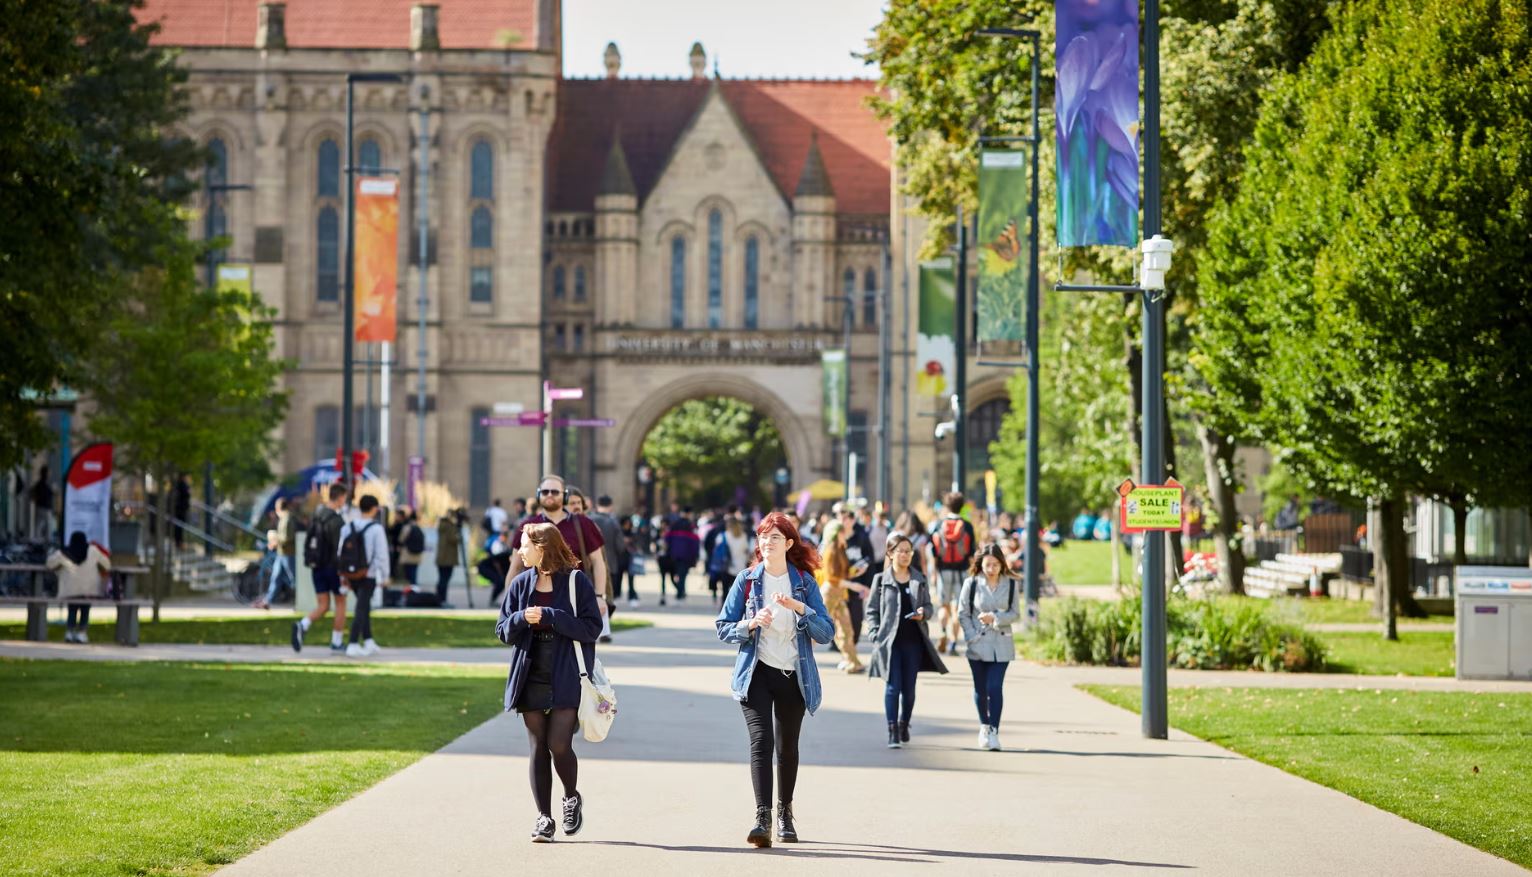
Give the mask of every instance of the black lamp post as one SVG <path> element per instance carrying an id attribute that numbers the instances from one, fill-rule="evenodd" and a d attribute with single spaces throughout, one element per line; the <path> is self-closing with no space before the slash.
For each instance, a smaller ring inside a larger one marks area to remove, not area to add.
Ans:
<path id="1" fill-rule="evenodd" d="M 218 252 L 210 246 L 214 236 L 214 195 L 232 191 L 249 191 L 254 187 L 247 184 L 214 183 L 210 166 L 204 173 L 205 204 L 204 217 L 204 239 L 209 245 L 207 256 L 207 285 L 210 291 L 217 288 L 217 268 L 221 261 Z M 203 531 L 210 536 L 213 532 L 212 508 L 214 503 L 213 476 L 213 461 L 206 461 L 204 469 Z M 204 540 L 204 552 L 208 557 L 214 553 L 211 541 Z"/>

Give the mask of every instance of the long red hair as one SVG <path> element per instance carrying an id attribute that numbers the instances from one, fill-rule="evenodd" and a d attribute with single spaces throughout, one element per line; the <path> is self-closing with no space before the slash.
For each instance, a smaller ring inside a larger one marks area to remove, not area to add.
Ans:
<path id="1" fill-rule="evenodd" d="M 787 554 L 788 563 L 806 574 L 813 574 L 821 564 L 820 557 L 815 547 L 805 542 L 791 519 L 781 512 L 771 512 L 762 519 L 755 529 L 757 540 L 754 556 L 754 564 L 762 563 L 761 540 L 765 535 L 774 529 L 793 543 Z"/>

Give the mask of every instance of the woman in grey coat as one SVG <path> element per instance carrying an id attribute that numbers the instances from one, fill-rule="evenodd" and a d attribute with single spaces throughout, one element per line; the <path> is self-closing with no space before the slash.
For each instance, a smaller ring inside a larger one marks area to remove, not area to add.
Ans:
<path id="1" fill-rule="evenodd" d="M 929 589 L 924 577 L 911 566 L 915 553 L 910 537 L 896 531 L 887 538 L 885 556 L 888 566 L 874 579 L 867 603 L 867 638 L 874 644 L 868 676 L 885 678 L 885 711 L 888 724 L 888 748 L 899 748 L 909 740 L 909 726 L 914 706 L 917 673 L 934 672 L 945 674 L 947 670 L 927 632 L 927 621 L 934 615 Z"/>
<path id="2" fill-rule="evenodd" d="M 980 721 L 977 745 L 986 750 L 999 751 L 998 727 L 1003 703 L 1003 682 L 1009 662 L 1015 660 L 1015 646 L 1011 627 L 1018 618 L 1018 586 L 1016 580 L 1005 574 L 1007 568 L 1002 550 L 997 544 L 988 544 L 974 555 L 968 577 L 963 584 L 959 597 L 959 620 L 967 645 L 967 656 L 974 681 L 974 698 Z"/>

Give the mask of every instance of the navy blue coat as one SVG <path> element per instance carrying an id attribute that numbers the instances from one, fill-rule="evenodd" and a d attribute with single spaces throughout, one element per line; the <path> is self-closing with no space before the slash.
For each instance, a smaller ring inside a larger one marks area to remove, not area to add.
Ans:
<path id="1" fill-rule="evenodd" d="M 556 637 L 552 678 L 553 708 L 578 708 L 580 700 L 579 671 L 570 643 L 581 642 L 587 669 L 595 664 L 595 645 L 602 628 L 596 594 L 588 577 L 580 570 L 553 574 L 553 604 L 543 609 L 543 617 L 551 624 Z M 530 670 L 532 626 L 527 623 L 524 613 L 531 604 L 531 596 L 536 584 L 537 571 L 528 569 L 511 581 L 503 598 L 496 630 L 498 639 L 512 646 L 504 703 L 506 711 L 513 709 L 525 686 Z M 569 597 L 569 585 L 571 574 L 578 592 L 579 612 L 575 615 Z"/>

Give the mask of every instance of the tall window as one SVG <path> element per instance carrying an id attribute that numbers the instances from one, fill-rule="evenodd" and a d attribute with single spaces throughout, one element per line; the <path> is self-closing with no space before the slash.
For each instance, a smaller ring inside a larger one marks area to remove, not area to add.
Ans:
<path id="1" fill-rule="evenodd" d="M 228 166 L 227 149 L 223 139 L 215 137 L 207 143 L 208 159 L 205 171 L 208 187 L 218 187 L 228 182 Z M 210 240 L 227 234 L 227 212 L 226 195 L 222 192 L 213 192 L 210 188 L 207 192 L 208 201 L 206 205 L 207 217 L 206 234 Z M 226 254 L 222 249 L 210 255 L 215 264 L 220 264 L 226 259 Z"/>
<path id="2" fill-rule="evenodd" d="M 553 296 L 555 300 L 562 301 L 566 296 L 566 271 L 563 265 L 556 265 L 553 270 Z"/>
<path id="3" fill-rule="evenodd" d="M 381 152 L 378 142 L 370 137 L 361 141 L 358 150 L 358 172 L 374 174 L 382 167 Z"/>
<path id="4" fill-rule="evenodd" d="M 314 459 L 321 461 L 333 461 L 340 444 L 340 413 L 338 407 L 333 405 L 320 405 L 315 410 Z"/>
<path id="5" fill-rule="evenodd" d="M 722 219 L 720 211 L 714 210 L 709 213 L 708 224 L 708 251 L 707 276 L 708 288 L 707 296 L 708 326 L 711 329 L 721 328 L 723 318 L 722 295 Z"/>
<path id="6" fill-rule="evenodd" d="M 564 324 L 557 324 L 554 326 L 553 349 L 558 352 L 564 352 L 567 348 L 566 330 Z"/>
<path id="7" fill-rule="evenodd" d="M 671 254 L 671 274 L 670 278 L 671 294 L 671 327 L 679 329 L 685 326 L 685 240 L 679 234 L 672 239 Z"/>
<path id="8" fill-rule="evenodd" d="M 863 326 L 870 328 L 877 328 L 877 275 L 874 269 L 868 267 L 864 274 L 863 297 Z"/>
<path id="9" fill-rule="evenodd" d="M 574 270 L 574 289 L 573 293 L 575 301 L 580 302 L 585 301 L 587 296 L 586 279 L 586 273 L 583 266 L 576 266 Z"/>
<path id="10" fill-rule="evenodd" d="M 488 140 L 480 139 L 473 143 L 470 153 L 470 187 L 469 200 L 470 222 L 469 281 L 469 303 L 487 305 L 494 303 L 495 240 L 494 235 L 494 170 L 493 147 Z"/>
<path id="11" fill-rule="evenodd" d="M 744 320 L 746 329 L 758 329 L 759 313 L 759 242 L 757 237 L 752 236 L 746 240 L 744 263 Z"/>
<path id="12" fill-rule="evenodd" d="M 584 351 L 585 335 L 585 330 L 583 324 L 574 324 L 572 332 L 573 351 L 580 352 Z"/>
<path id="13" fill-rule="evenodd" d="M 843 321 L 851 319 L 849 315 L 854 314 L 853 302 L 855 301 L 857 275 L 855 269 L 847 267 L 843 273 L 842 282 L 841 319 Z"/>
<path id="14" fill-rule="evenodd" d="M 491 494 L 490 474 L 491 470 L 491 429 L 481 424 L 481 420 L 490 417 L 490 409 L 486 407 L 477 407 L 470 410 L 469 481 L 469 503 L 474 506 L 481 507 L 489 505 Z"/>
<path id="15" fill-rule="evenodd" d="M 316 259 L 315 270 L 315 298 L 321 302 L 339 302 L 341 250 L 339 237 L 340 181 L 340 150 L 335 140 L 328 138 L 319 143 L 316 159 L 316 207 L 315 230 Z"/>

